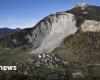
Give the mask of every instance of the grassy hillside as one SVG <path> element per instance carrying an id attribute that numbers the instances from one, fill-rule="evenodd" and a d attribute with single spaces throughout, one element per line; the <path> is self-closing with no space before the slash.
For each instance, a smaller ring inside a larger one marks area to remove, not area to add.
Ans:
<path id="1" fill-rule="evenodd" d="M 29 54 L 27 50 L 23 50 L 18 48 L 15 49 L 7 48 L 0 47 L 0 65 L 8 65 L 13 62 L 15 62 L 26 63 L 24 62 L 28 60 L 28 57 L 29 59 L 32 55 Z"/>
<path id="2" fill-rule="evenodd" d="M 63 41 L 61 46 L 53 51 L 53 53 L 56 53 L 67 59 L 67 58 L 70 59 L 72 58 L 73 59 L 77 61 L 77 60 L 84 63 L 87 63 L 100 62 L 100 32 L 94 32 L 96 33 L 92 32 L 88 32 L 82 33 L 79 32 L 74 35 L 72 35 L 64 39 L 64 41 Z"/>

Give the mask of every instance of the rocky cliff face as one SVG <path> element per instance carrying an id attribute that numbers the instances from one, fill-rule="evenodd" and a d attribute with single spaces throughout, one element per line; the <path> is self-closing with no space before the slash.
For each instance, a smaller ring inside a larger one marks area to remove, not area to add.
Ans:
<path id="1" fill-rule="evenodd" d="M 74 15 L 73 15 L 69 13 L 58 13 L 56 14 L 51 15 L 53 16 L 48 16 L 48 17 L 50 21 L 49 23 L 49 21 L 38 23 L 40 24 L 39 29 L 37 26 L 36 30 L 33 31 L 33 38 L 37 39 L 36 40 L 36 42 L 41 41 L 39 48 L 36 48 L 38 49 L 32 51 L 32 53 L 43 53 L 45 50 L 45 53 L 49 53 L 55 49 L 57 47 L 58 47 L 63 39 L 68 36 L 75 33 L 77 31 L 77 27 L 75 25 L 76 23 Z M 34 32 L 37 36 L 37 37 L 34 36 Z"/>
<path id="2" fill-rule="evenodd" d="M 35 26 L 38 27 L 33 31 L 33 35 L 34 35 L 34 31 L 38 38 L 34 37 L 36 40 L 35 44 L 36 42 L 39 43 L 40 44 L 37 49 L 32 51 L 32 53 L 44 53 L 42 52 L 48 53 L 52 52 L 55 48 L 59 47 L 61 43 L 64 39 L 64 38 L 76 33 L 77 32 L 83 33 L 88 32 L 95 32 L 95 33 L 100 31 L 100 16 L 98 15 L 100 10 L 100 8 L 96 6 L 92 6 L 87 4 L 77 4 L 75 7 L 70 10 L 64 12 L 60 12 L 55 14 L 50 15 L 45 18 Z"/>

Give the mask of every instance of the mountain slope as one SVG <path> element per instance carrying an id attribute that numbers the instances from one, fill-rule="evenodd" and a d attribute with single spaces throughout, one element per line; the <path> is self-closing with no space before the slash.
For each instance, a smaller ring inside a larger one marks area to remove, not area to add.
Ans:
<path id="1" fill-rule="evenodd" d="M 30 35 L 30 39 L 33 45 L 33 49 L 31 53 L 33 54 L 42 53 L 55 53 L 56 55 L 56 52 L 60 54 L 64 54 L 65 55 L 69 54 L 71 58 L 77 61 L 89 63 L 92 62 L 90 63 L 96 62 L 100 62 L 99 57 L 100 59 L 100 14 L 100 7 L 98 6 L 94 6 L 86 4 L 79 4 L 77 5 L 71 9 L 67 11 L 62 12 L 58 12 L 54 14 L 52 14 L 48 16 L 43 19 L 32 28 L 25 29 L 18 32 L 14 34 L 12 34 L 8 36 L 1 38 L 1 41 L 2 45 L 6 44 L 7 41 L 11 40 L 11 36 L 15 36 L 13 37 L 16 38 L 19 44 L 19 46 L 21 45 L 22 47 L 24 40 L 25 42 L 25 37 L 27 34 Z"/>
<path id="2" fill-rule="evenodd" d="M 99 16 L 100 12 L 100 7 L 96 6 L 93 6 L 85 4 L 83 8 L 83 6 L 78 6 L 70 10 L 66 11 L 66 12 L 74 14 L 76 17 L 76 26 L 80 28 L 79 29 L 76 34 L 70 36 L 65 38 L 63 42 L 62 43 L 61 49 L 64 45 L 64 49 L 69 50 L 70 50 L 70 53 L 74 54 L 74 57 L 80 61 L 84 63 L 84 62 L 88 63 L 92 62 L 91 63 L 99 62 L 100 64 L 100 14 Z M 67 52 L 68 51 L 64 52 L 67 53 Z"/>

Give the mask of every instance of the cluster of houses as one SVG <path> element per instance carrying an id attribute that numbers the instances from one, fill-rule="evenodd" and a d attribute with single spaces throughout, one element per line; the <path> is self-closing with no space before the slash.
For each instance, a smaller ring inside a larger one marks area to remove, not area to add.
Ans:
<path id="1" fill-rule="evenodd" d="M 66 66 L 67 62 L 64 62 L 66 61 L 62 58 L 61 58 L 54 54 L 48 54 L 42 53 L 44 54 L 36 54 L 36 55 L 32 57 L 33 58 L 28 60 L 29 62 L 33 62 L 33 66 L 35 67 L 39 67 L 43 65 L 44 65 L 50 68 L 62 66 L 62 67 Z"/>
<path id="2" fill-rule="evenodd" d="M 62 79 L 60 80 L 64 79 L 67 80 L 68 78 L 73 80 L 77 79 L 81 79 L 79 80 L 84 79 L 85 79 L 85 78 L 87 75 L 88 74 L 86 70 L 85 71 L 84 73 L 84 67 L 83 69 L 81 65 L 76 63 L 72 64 L 71 64 L 68 62 L 67 62 L 62 58 L 55 54 L 48 54 L 42 53 L 44 54 L 37 54 L 32 57 L 32 59 L 29 59 L 28 62 L 33 65 L 33 68 L 38 68 L 36 67 L 41 68 L 41 66 L 45 65 L 47 67 L 52 69 L 52 71 L 48 74 L 48 78 L 51 79 Z M 55 68 L 60 68 L 58 67 L 62 67 L 62 71 L 58 72 L 54 71 Z"/>

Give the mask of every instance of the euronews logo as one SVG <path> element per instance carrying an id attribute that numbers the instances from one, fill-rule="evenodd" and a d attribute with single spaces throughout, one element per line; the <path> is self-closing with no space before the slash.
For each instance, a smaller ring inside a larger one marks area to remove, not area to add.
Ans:
<path id="1" fill-rule="evenodd" d="M 13 70 L 17 70 L 17 66 L 0 66 L 0 70 L 5 70 L 6 71 L 7 70 L 12 71 Z"/>

